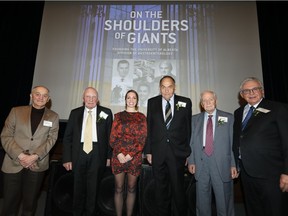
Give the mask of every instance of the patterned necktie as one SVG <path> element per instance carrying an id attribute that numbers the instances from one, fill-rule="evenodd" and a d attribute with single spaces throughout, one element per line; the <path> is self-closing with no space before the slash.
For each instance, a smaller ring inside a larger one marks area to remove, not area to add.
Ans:
<path id="1" fill-rule="evenodd" d="M 172 119 L 172 111 L 170 102 L 167 100 L 167 103 L 165 109 L 165 119 L 166 127 L 168 130 Z"/>
<path id="2" fill-rule="evenodd" d="M 213 115 L 210 115 L 209 114 L 207 123 L 206 128 L 206 137 L 205 150 L 204 150 L 207 155 L 210 156 L 213 152 L 213 126 L 212 119 Z"/>
<path id="3" fill-rule="evenodd" d="M 91 151 L 93 147 L 92 142 L 92 113 L 91 115 L 92 111 L 90 109 L 88 112 L 88 116 L 86 122 L 86 126 L 84 134 L 84 142 L 83 149 L 87 154 Z"/>
<path id="4" fill-rule="evenodd" d="M 248 122 L 248 121 L 251 117 L 254 110 L 254 108 L 255 107 L 251 106 L 245 118 L 242 123 L 242 129 L 243 131 L 246 126 Z"/>

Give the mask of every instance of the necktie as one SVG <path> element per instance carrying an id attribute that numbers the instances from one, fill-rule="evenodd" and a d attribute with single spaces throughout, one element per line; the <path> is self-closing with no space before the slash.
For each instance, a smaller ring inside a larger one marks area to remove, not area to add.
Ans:
<path id="1" fill-rule="evenodd" d="M 213 152 L 213 129 L 212 116 L 214 115 L 210 115 L 209 114 L 207 123 L 206 128 L 206 137 L 205 150 L 204 150 L 207 155 L 210 156 Z"/>
<path id="2" fill-rule="evenodd" d="M 92 149 L 92 113 L 91 115 L 92 111 L 90 109 L 88 112 L 88 116 L 86 122 L 86 126 L 84 134 L 84 141 L 83 150 L 88 154 Z"/>
<path id="3" fill-rule="evenodd" d="M 172 119 L 172 112 L 171 105 L 169 101 L 168 100 L 165 108 L 165 119 L 166 127 L 168 130 Z"/>
<path id="4" fill-rule="evenodd" d="M 254 107 L 252 106 L 251 106 L 245 118 L 242 123 L 242 129 L 243 131 L 246 126 L 248 121 L 252 115 L 253 111 L 254 111 Z"/>

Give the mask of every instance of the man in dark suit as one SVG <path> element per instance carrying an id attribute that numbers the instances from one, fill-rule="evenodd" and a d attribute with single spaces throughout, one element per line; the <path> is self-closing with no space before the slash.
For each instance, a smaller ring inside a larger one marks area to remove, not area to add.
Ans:
<path id="1" fill-rule="evenodd" d="M 198 216 L 212 215 L 212 189 L 213 189 L 215 196 L 217 215 L 234 216 L 235 214 L 234 210 L 233 179 L 238 177 L 238 175 L 232 150 L 233 136 L 233 126 L 234 118 L 232 114 L 216 109 L 217 97 L 213 91 L 206 90 L 201 93 L 201 105 L 205 111 L 192 116 L 192 132 L 190 144 L 192 152 L 188 159 L 188 164 L 189 172 L 195 174 L 196 184 L 196 212 Z M 211 117 L 212 126 L 211 128 L 213 132 L 211 135 L 213 139 L 211 149 L 208 142 L 209 138 L 209 123 Z"/>
<path id="2" fill-rule="evenodd" d="M 105 166 L 109 164 L 111 156 L 111 150 L 109 146 L 109 140 L 112 123 L 112 113 L 110 109 L 98 105 L 98 94 L 97 90 L 91 87 L 89 87 L 84 90 L 83 96 L 84 106 L 79 107 L 71 111 L 63 139 L 63 165 L 67 171 L 72 170 L 74 178 L 74 187 L 73 216 L 83 216 L 81 215 L 89 216 L 96 215 L 97 198 L 97 194 L 99 190 L 99 183 L 101 179 L 101 176 L 105 169 Z M 92 110 L 92 138 L 91 145 L 92 149 L 88 151 L 84 149 L 83 150 L 85 137 L 84 136 L 86 127 L 86 122 Z"/>
<path id="3" fill-rule="evenodd" d="M 15 215 L 19 213 L 23 216 L 31 216 L 35 214 L 38 198 L 46 171 L 49 167 L 49 153 L 56 142 L 58 136 L 59 124 L 59 115 L 45 106 L 50 101 L 49 90 L 44 86 L 37 86 L 32 89 L 30 96 L 31 100 L 31 105 L 14 107 L 11 110 L 5 122 L 1 135 L 1 140 L 5 155 L 2 167 L 4 173 L 3 202 L 2 216 Z M 21 206 L 22 201 L 22 213 L 18 212 Z"/>
<path id="4" fill-rule="evenodd" d="M 283 216 L 288 214 L 282 210 L 288 204 L 284 202 L 284 192 L 288 192 L 288 138 L 287 134 L 288 130 L 288 110 L 287 105 L 267 100 L 264 97 L 264 89 L 261 81 L 254 77 L 248 77 L 240 84 L 240 95 L 248 103 L 234 111 L 235 122 L 234 120 L 234 135 L 233 150 L 235 155 L 235 159 L 239 159 L 241 172 L 240 174 L 243 187 L 246 207 L 247 212 L 247 216 Z M 248 122 L 244 119 L 248 115 L 251 106 L 251 116 Z"/>
<path id="5" fill-rule="evenodd" d="M 148 100 L 147 115 L 148 136 L 145 148 L 145 152 L 148 162 L 152 165 L 153 173 L 156 185 L 155 190 L 156 203 L 158 212 L 157 215 L 166 216 L 173 214 L 173 216 L 185 216 L 185 210 L 184 172 L 187 157 L 189 156 L 191 152 L 189 144 L 191 132 L 192 103 L 190 99 L 185 97 L 179 96 L 175 94 L 175 80 L 170 76 L 164 76 L 160 81 L 159 85 L 161 94 Z M 165 115 L 165 110 L 169 102 L 171 106 L 170 111 Z"/>

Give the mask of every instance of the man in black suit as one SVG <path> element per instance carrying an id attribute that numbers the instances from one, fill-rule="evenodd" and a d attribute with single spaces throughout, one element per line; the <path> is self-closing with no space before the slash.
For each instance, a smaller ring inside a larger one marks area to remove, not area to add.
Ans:
<path id="1" fill-rule="evenodd" d="M 84 90 L 83 97 L 84 106 L 79 107 L 71 111 L 63 139 L 63 165 L 67 171 L 72 170 L 74 178 L 74 185 L 73 216 L 83 216 L 81 215 L 89 216 L 96 215 L 97 198 L 97 194 L 99 190 L 99 183 L 101 179 L 101 174 L 105 171 L 105 166 L 109 164 L 111 156 L 111 151 L 109 143 L 109 140 L 113 117 L 110 109 L 98 105 L 98 94 L 97 90 L 91 87 L 89 87 Z M 90 112 L 92 115 L 92 140 L 90 143 L 90 150 L 83 150 L 85 129 L 87 128 L 86 123 Z"/>
<path id="2" fill-rule="evenodd" d="M 243 187 L 246 207 L 247 212 L 247 216 L 283 216 L 288 214 L 283 210 L 287 203 L 284 203 L 284 192 L 288 192 L 288 114 L 287 104 L 283 104 L 264 99 L 264 89 L 261 81 L 254 77 L 248 77 L 240 84 L 240 95 L 248 103 L 234 111 L 235 122 L 234 120 L 234 136 L 233 151 L 240 164 L 241 173 L 240 174 Z M 254 110 L 246 125 L 245 117 L 248 115 L 250 109 Z"/>
<path id="3" fill-rule="evenodd" d="M 160 81 L 159 85 L 161 94 L 148 100 L 147 117 L 147 123 L 148 129 L 147 140 L 145 148 L 145 153 L 148 161 L 152 166 L 155 183 L 155 193 L 158 215 L 165 216 L 171 215 L 171 211 L 174 216 L 184 216 L 186 211 L 185 204 L 184 177 L 184 170 L 187 158 L 190 154 L 191 150 L 189 146 L 191 131 L 192 103 L 190 99 L 185 97 L 179 96 L 175 94 L 175 81 L 173 77 L 169 76 L 164 76 Z M 169 101 L 171 108 L 167 115 L 165 114 L 165 110 L 168 103 Z"/>

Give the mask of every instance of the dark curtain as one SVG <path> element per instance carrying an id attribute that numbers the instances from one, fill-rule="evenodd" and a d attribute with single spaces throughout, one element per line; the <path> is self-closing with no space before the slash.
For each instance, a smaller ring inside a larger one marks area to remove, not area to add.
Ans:
<path id="1" fill-rule="evenodd" d="M 3 2 L 1 0 L 0 5 L 0 61 L 1 79 L 0 84 L 1 88 L 0 95 L 1 100 L 0 111 L 0 130 L 1 132 L 5 120 L 12 106 L 25 105 L 29 104 L 30 99 L 29 95 L 32 87 L 33 78 L 37 49 L 44 5 L 44 1 L 28 2 L 7 1 Z"/>
<path id="2" fill-rule="evenodd" d="M 1 87 L 0 96 L 1 100 L 0 105 L 0 131 L 1 133 L 6 117 L 10 111 L 11 107 L 21 105 L 28 105 L 30 100 L 29 96 L 32 86 L 35 63 L 38 43 L 43 11 L 44 1 L 32 2 L 18 2 L 14 1 L 10 2 L 6 2 L 0 1 L 0 69 L 1 73 L 0 89 Z M 2 166 L 2 162 L 4 158 L 4 151 L 0 142 L 0 167 Z M 2 189 L 3 181 L 2 172 L 0 172 L 0 197 L 2 197 Z"/>
<path id="3" fill-rule="evenodd" d="M 287 11 L 288 7 L 288 2 L 282 1 L 273 2 L 265 1 L 258 1 L 257 4 L 257 9 L 259 29 L 260 39 L 262 66 L 263 79 L 265 91 L 265 98 L 273 100 L 288 103 L 288 33 L 287 29 L 288 23 L 288 15 Z"/>

